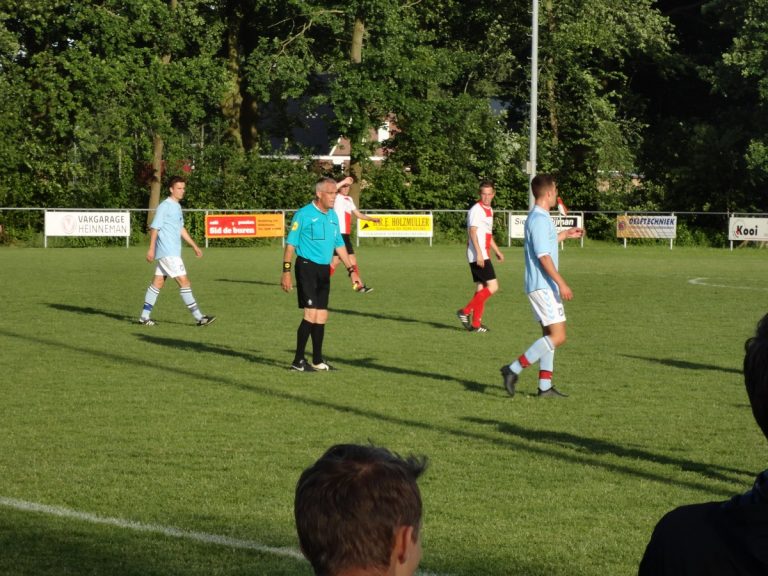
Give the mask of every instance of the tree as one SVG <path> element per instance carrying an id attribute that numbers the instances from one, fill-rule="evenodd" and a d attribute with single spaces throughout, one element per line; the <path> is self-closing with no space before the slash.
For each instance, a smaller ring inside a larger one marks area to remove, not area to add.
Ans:
<path id="1" fill-rule="evenodd" d="M 660 184 L 665 191 L 664 207 L 674 210 L 710 211 L 730 211 L 767 210 L 768 206 L 764 192 L 765 165 L 761 159 L 766 128 L 766 103 L 764 92 L 766 73 L 764 49 L 766 0 L 741 0 L 730 2 L 715 1 L 681 5 L 675 2 L 663 1 L 659 5 L 673 23 L 678 43 L 676 51 L 659 64 L 646 70 L 635 85 L 654 103 L 648 110 L 648 143 L 643 152 L 643 169 L 647 176 Z"/>
<path id="2" fill-rule="evenodd" d="M 14 172 L 24 175 L 27 188 L 35 191 L 24 203 L 59 206 L 135 204 L 134 164 L 145 165 L 151 153 L 151 133 L 173 135 L 187 131 L 207 116 L 218 103 L 223 74 L 216 55 L 220 48 L 220 33 L 208 4 L 195 0 L 181 1 L 174 12 L 161 0 L 113 0 L 75 3 L 57 1 L 21 0 L 0 15 L 3 26 L 2 63 L 4 67 L 2 101 L 17 93 L 27 95 L 18 101 L 17 126 L 3 115 L 3 127 L 11 128 L 9 139 L 26 152 L 0 174 L 0 180 L 18 190 L 21 186 Z M 171 56 L 175 63 L 162 66 L 163 54 Z"/>
<path id="3" fill-rule="evenodd" d="M 642 109 L 630 90 L 630 80 L 638 62 L 659 60 L 669 53 L 671 37 L 667 20 L 658 11 L 651 0 L 601 0 L 558 2 L 544 0 L 541 44 L 542 78 L 541 113 L 543 117 L 540 159 L 543 170 L 558 173 L 560 184 L 574 205 L 584 208 L 600 208 L 597 183 L 612 173 L 630 174 L 638 171 L 637 155 L 642 137 Z"/>
<path id="4" fill-rule="evenodd" d="M 768 25 L 768 0 L 754 0 L 739 3 L 741 9 L 736 11 L 734 21 L 736 25 L 736 34 L 728 51 L 723 54 L 722 64 L 716 67 L 718 74 L 715 83 L 719 91 L 726 95 L 734 93 L 741 94 L 745 92 L 755 97 L 756 105 L 745 111 L 747 115 L 745 129 L 746 133 L 744 155 L 745 181 L 754 195 L 748 204 L 762 210 L 768 209 L 768 196 L 764 188 L 768 181 L 768 108 Z"/>

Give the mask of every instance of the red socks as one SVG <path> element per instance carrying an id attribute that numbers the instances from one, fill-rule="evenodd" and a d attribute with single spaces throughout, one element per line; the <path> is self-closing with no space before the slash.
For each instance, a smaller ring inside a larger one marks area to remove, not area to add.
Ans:
<path id="1" fill-rule="evenodd" d="M 481 323 L 482 317 L 484 310 L 485 301 L 492 295 L 490 291 L 487 287 L 485 287 L 477 292 L 464 311 L 465 315 L 473 311 L 472 325 L 475 327 L 479 327 Z"/>

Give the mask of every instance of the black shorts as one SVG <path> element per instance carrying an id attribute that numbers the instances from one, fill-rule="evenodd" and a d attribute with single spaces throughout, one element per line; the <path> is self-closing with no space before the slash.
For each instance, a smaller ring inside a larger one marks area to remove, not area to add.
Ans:
<path id="1" fill-rule="evenodd" d="M 496 278 L 495 271 L 492 263 L 490 259 L 486 259 L 482 268 L 473 262 L 469 264 L 472 274 L 473 279 L 475 282 L 485 284 L 491 280 L 495 280 Z"/>
<path id="2" fill-rule="evenodd" d="M 324 310 L 328 309 L 330 286 L 330 266 L 318 264 L 306 259 L 298 257 L 295 264 L 295 273 L 298 301 L 298 308 L 311 308 Z"/>
<path id="3" fill-rule="evenodd" d="M 347 251 L 347 253 L 351 255 L 354 254 L 354 250 L 353 245 L 351 241 L 351 235 L 349 234 L 342 234 L 342 238 L 344 242 L 345 247 Z"/>

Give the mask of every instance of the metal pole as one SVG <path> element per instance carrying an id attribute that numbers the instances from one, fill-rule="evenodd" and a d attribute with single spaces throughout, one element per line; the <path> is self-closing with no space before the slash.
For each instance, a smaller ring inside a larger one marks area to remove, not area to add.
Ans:
<path id="1" fill-rule="evenodd" d="M 533 0 L 532 4 L 532 37 L 531 58 L 530 121 L 529 150 L 529 208 L 533 208 L 535 201 L 532 191 L 530 187 L 530 183 L 536 174 L 537 166 L 537 119 L 538 97 L 538 29 L 539 11 L 538 0 Z"/>

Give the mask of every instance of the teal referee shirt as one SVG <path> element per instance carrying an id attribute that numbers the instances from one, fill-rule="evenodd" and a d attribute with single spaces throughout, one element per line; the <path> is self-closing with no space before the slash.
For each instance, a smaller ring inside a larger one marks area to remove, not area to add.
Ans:
<path id="1" fill-rule="evenodd" d="M 287 243 L 294 246 L 298 256 L 320 265 L 330 265 L 336 248 L 344 245 L 339 226 L 338 219 L 333 209 L 325 213 L 319 210 L 312 201 L 300 209 L 294 214 L 287 239 Z"/>

